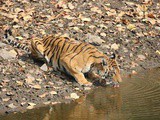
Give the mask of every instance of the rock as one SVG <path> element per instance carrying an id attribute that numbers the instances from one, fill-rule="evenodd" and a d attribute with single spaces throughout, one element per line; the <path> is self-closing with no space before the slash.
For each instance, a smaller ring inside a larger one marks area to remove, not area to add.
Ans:
<path id="1" fill-rule="evenodd" d="M 77 88 L 76 86 L 75 90 L 79 91 L 80 89 L 81 88 Z"/>
<path id="2" fill-rule="evenodd" d="M 3 47 L 7 45 L 1 42 L 0 43 L 0 47 Z"/>
<path id="3" fill-rule="evenodd" d="M 30 102 L 28 102 L 28 105 L 31 106 L 35 106 L 37 104 Z"/>
<path id="4" fill-rule="evenodd" d="M 8 107 L 14 109 L 18 107 L 16 106 L 12 103 L 8 105 Z"/>
<path id="5" fill-rule="evenodd" d="M 84 90 L 91 90 L 91 88 L 89 87 L 85 87 Z"/>
<path id="6" fill-rule="evenodd" d="M 55 91 L 51 91 L 50 94 L 52 95 L 56 95 L 58 93 Z"/>
<path id="7" fill-rule="evenodd" d="M 147 58 L 143 55 L 137 55 L 139 59 L 140 60 L 142 61 Z"/>
<path id="8" fill-rule="evenodd" d="M 5 102 L 9 101 L 11 99 L 9 98 L 2 98 L 2 101 Z"/>
<path id="9" fill-rule="evenodd" d="M 110 45 L 106 44 L 105 44 L 100 47 L 105 50 L 107 49 L 110 49 Z"/>
<path id="10" fill-rule="evenodd" d="M 78 31 L 81 30 L 77 27 L 73 27 L 74 30 Z"/>
<path id="11" fill-rule="evenodd" d="M 50 101 L 46 101 L 48 102 L 43 102 L 43 104 L 47 105 L 51 103 Z"/>
<path id="12" fill-rule="evenodd" d="M 132 70 L 132 74 L 135 75 L 138 73 L 134 70 Z"/>
<path id="13" fill-rule="evenodd" d="M 59 26 L 57 27 L 61 27 L 65 26 L 61 23 L 57 25 Z"/>
<path id="14" fill-rule="evenodd" d="M 35 107 L 33 106 L 28 106 L 27 109 L 33 109 Z"/>
<path id="15" fill-rule="evenodd" d="M 100 33 L 100 34 L 102 37 L 106 37 L 106 33 L 102 32 L 104 33 Z"/>
<path id="16" fill-rule="evenodd" d="M 156 26 L 155 25 L 155 29 L 159 31 L 160 31 L 160 27 Z"/>
<path id="17" fill-rule="evenodd" d="M 23 102 L 19 105 L 23 106 L 27 103 L 25 102 Z"/>
<path id="18" fill-rule="evenodd" d="M 7 59 L 8 60 L 9 59 L 16 58 L 17 54 L 18 53 L 14 50 L 6 51 L 8 50 L 2 49 L 0 53 L 0 55 L 3 59 Z"/>
<path id="19" fill-rule="evenodd" d="M 72 93 L 71 92 L 70 97 L 74 99 L 78 99 L 80 97 L 76 94 L 78 93 Z"/>
<path id="20" fill-rule="evenodd" d="M 46 64 L 44 64 L 39 68 L 44 71 L 48 71 L 48 68 Z"/>
<path id="21" fill-rule="evenodd" d="M 93 35 L 89 33 L 85 36 L 87 37 L 86 41 L 92 44 L 98 45 L 102 45 L 100 44 L 104 43 L 106 42 L 99 37 L 100 36 Z"/>

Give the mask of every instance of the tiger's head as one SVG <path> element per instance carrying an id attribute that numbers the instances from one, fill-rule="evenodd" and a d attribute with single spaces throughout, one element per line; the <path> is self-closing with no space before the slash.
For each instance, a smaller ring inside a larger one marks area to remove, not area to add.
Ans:
<path id="1" fill-rule="evenodd" d="M 113 82 L 117 83 L 122 82 L 122 79 L 120 74 L 120 70 L 118 64 L 116 60 L 116 58 L 115 54 L 113 54 L 109 57 L 105 55 L 105 57 L 101 59 L 101 62 L 99 63 L 92 64 L 94 65 L 91 67 L 91 72 L 95 74 L 94 75 L 97 77 L 95 78 L 102 79 L 108 79 L 109 77 L 113 79 Z"/>
<path id="2" fill-rule="evenodd" d="M 117 55 L 113 54 L 109 57 L 108 64 L 108 78 L 110 75 L 113 79 L 113 81 L 120 83 L 118 82 L 122 82 L 121 74 L 120 73 L 120 69 L 118 64 L 116 60 L 116 56 Z"/>

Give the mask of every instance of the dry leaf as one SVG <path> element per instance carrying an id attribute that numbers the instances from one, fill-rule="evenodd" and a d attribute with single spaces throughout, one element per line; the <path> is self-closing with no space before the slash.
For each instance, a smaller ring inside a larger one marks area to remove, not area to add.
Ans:
<path id="1" fill-rule="evenodd" d="M 63 17 L 69 20 L 72 20 L 76 18 L 69 15 L 66 15 Z"/>
<path id="2" fill-rule="evenodd" d="M 106 12 L 108 16 L 113 16 L 117 15 L 116 10 L 112 9 L 111 10 Z"/>
<path id="3" fill-rule="evenodd" d="M 82 17 L 81 20 L 83 21 L 87 21 L 88 22 L 92 20 L 89 18 Z"/>
<path id="4" fill-rule="evenodd" d="M 16 81 L 16 82 L 18 86 L 22 86 L 23 84 L 24 83 L 20 81 Z"/>
<path id="5" fill-rule="evenodd" d="M 26 83 L 30 84 L 34 84 L 31 82 L 35 81 L 35 78 L 29 74 L 27 74 L 27 78 L 25 79 Z"/>
<path id="6" fill-rule="evenodd" d="M 45 94 L 37 95 L 41 98 L 47 97 L 45 96 L 49 93 L 43 93 Z"/>
<path id="7" fill-rule="evenodd" d="M 128 25 L 130 23 L 128 19 L 121 19 L 122 23 L 126 25 Z"/>
<path id="8" fill-rule="evenodd" d="M 38 90 L 41 89 L 41 86 L 38 84 L 34 85 L 31 87 Z"/>
<path id="9" fill-rule="evenodd" d="M 15 11 L 16 13 L 23 12 L 23 9 L 19 8 L 15 8 Z"/>
<path id="10" fill-rule="evenodd" d="M 137 27 L 133 24 L 129 24 L 127 25 L 127 29 L 128 29 L 132 31 L 134 31 L 136 28 Z"/>
<path id="11" fill-rule="evenodd" d="M 118 30 L 118 31 L 122 32 L 125 31 L 125 27 L 120 24 L 116 25 L 116 26 Z"/>
<path id="12" fill-rule="evenodd" d="M 93 7 L 92 6 L 91 11 L 96 12 L 100 14 L 102 14 L 102 11 L 97 7 Z"/>
<path id="13" fill-rule="evenodd" d="M 86 20 L 86 22 L 90 22 L 92 20 L 89 18 L 85 17 L 80 14 L 79 17 L 81 20 L 85 22 Z"/>
<path id="14" fill-rule="evenodd" d="M 115 43 L 111 45 L 111 49 L 118 50 L 120 46 L 121 45 Z"/>
<path id="15" fill-rule="evenodd" d="M 148 13 L 147 17 L 148 16 L 150 18 L 155 18 L 153 19 L 157 18 L 152 14 L 154 13 Z"/>
<path id="16" fill-rule="evenodd" d="M 74 7 L 72 3 L 68 3 L 68 8 L 72 10 L 74 9 Z"/>
<path id="17" fill-rule="evenodd" d="M 156 53 L 160 55 L 160 51 L 158 50 L 156 50 Z"/>
<path id="18" fill-rule="evenodd" d="M 151 18 L 147 18 L 145 19 L 153 25 L 156 24 L 156 20 Z"/>
<path id="19" fill-rule="evenodd" d="M 54 15 L 50 16 L 47 16 L 48 20 L 46 21 L 49 22 L 55 19 L 57 17 Z"/>
<path id="20" fill-rule="evenodd" d="M 23 17 L 24 21 L 26 21 L 26 22 L 33 19 L 32 18 L 30 15 L 26 15 L 24 16 Z"/>

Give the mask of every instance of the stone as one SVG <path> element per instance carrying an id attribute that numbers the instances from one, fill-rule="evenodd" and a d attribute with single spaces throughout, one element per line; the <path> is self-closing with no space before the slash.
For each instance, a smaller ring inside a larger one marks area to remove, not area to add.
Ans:
<path id="1" fill-rule="evenodd" d="M 78 93 L 72 93 L 71 92 L 70 97 L 74 99 L 78 99 L 80 97 L 76 94 Z"/>

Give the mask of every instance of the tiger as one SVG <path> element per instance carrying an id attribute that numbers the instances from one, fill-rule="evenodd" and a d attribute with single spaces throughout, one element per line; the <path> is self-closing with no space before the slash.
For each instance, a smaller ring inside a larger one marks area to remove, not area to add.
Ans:
<path id="1" fill-rule="evenodd" d="M 114 82 L 122 82 L 122 80 L 118 63 L 117 63 L 115 54 L 111 55 L 111 57 L 108 57 L 107 55 L 100 51 L 94 46 L 88 43 L 74 40 L 69 38 L 70 37 L 64 37 L 52 35 L 47 35 L 49 36 L 46 36 L 41 39 L 37 38 L 31 39 L 31 45 L 28 47 L 24 47 L 19 44 L 18 43 L 17 47 L 24 49 L 23 48 L 29 52 L 33 58 L 42 59 L 46 62 L 48 68 L 52 68 L 54 70 L 63 72 L 72 76 L 80 85 L 87 86 L 91 86 L 93 82 L 89 82 L 85 77 L 84 74 L 87 73 L 91 76 L 95 78 L 102 79 L 107 79 L 108 73 L 112 73 L 112 77 Z M 4 35 L 6 41 L 16 47 L 16 42 L 12 42 L 15 41 L 10 39 L 11 38 L 12 34 L 10 30 L 6 30 Z"/>

